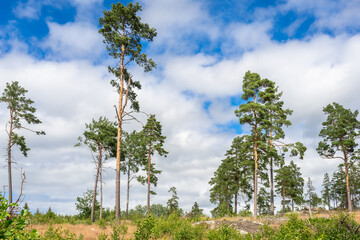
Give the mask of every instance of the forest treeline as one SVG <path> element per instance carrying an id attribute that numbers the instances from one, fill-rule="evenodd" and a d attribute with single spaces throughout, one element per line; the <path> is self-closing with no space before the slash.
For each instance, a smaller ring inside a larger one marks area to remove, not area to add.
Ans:
<path id="1" fill-rule="evenodd" d="M 324 175 L 323 186 L 319 197 L 309 177 L 304 191 L 305 182 L 299 168 L 292 159 L 288 165 L 284 159 L 298 156 L 302 160 L 307 148 L 301 142 L 289 143 L 284 141 L 285 136 L 284 127 L 289 127 L 291 123 L 288 118 L 294 111 L 284 108 L 284 103 L 281 99 L 282 94 L 274 82 L 267 79 L 262 79 L 259 74 L 248 71 L 245 75 L 243 81 L 243 93 L 241 97 L 244 101 L 235 112 L 241 125 L 250 127 L 249 133 L 234 138 L 231 146 L 209 183 L 212 187 L 210 191 L 210 201 L 217 206 L 212 212 L 212 216 L 222 216 L 238 213 L 239 196 L 244 201 L 243 210 L 249 210 L 251 199 L 254 205 L 253 216 L 268 214 L 273 215 L 275 207 L 274 200 L 275 191 L 282 199 L 282 209 L 278 212 L 294 211 L 296 205 L 298 209 L 306 207 L 310 209 L 322 204 L 329 209 L 347 209 L 351 212 L 355 208 L 359 208 L 360 200 L 360 164 L 358 160 L 360 156 L 357 140 L 360 135 L 360 123 L 358 119 L 358 111 L 352 111 L 335 102 L 323 108 L 326 119 L 322 124 L 322 128 L 318 135 L 323 139 L 318 143 L 317 151 L 320 157 L 331 159 L 338 159 L 342 160 L 330 179 L 328 172 Z"/>

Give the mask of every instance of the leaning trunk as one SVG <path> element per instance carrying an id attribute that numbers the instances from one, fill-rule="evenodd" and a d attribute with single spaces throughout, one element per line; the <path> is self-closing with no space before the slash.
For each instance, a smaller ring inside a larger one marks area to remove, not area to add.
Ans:
<path id="1" fill-rule="evenodd" d="M 94 215 L 95 209 L 96 197 L 97 187 L 98 179 L 100 171 L 101 166 L 102 156 L 101 157 L 102 151 L 101 146 L 99 146 L 99 155 L 98 160 L 97 171 L 95 180 L 95 184 L 94 189 L 92 202 L 91 215 L 91 222 L 94 222 Z"/>

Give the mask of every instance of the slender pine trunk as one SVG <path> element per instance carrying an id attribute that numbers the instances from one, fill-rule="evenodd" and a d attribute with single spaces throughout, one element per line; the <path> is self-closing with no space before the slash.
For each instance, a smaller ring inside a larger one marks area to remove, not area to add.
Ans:
<path id="1" fill-rule="evenodd" d="M 344 151 L 344 161 L 346 177 L 346 184 L 347 196 L 347 200 L 348 208 L 349 212 L 352 212 L 352 206 L 350 190 L 349 176 L 348 165 L 347 157 Z"/>
<path id="2" fill-rule="evenodd" d="M 128 218 L 129 203 L 129 199 L 130 183 L 130 160 L 128 160 L 127 176 L 127 195 L 126 210 L 126 215 Z"/>
<path id="3" fill-rule="evenodd" d="M 151 146 L 149 146 L 148 157 L 148 181 L 147 198 L 147 215 L 151 214 L 150 213 L 150 179 L 151 163 Z"/>
<path id="4" fill-rule="evenodd" d="M 121 147 L 122 125 L 122 118 L 123 108 L 126 106 L 123 106 L 123 102 L 124 82 L 124 67 L 125 51 L 125 47 L 123 44 L 122 47 L 121 61 L 120 68 L 120 87 L 119 98 L 118 119 L 118 126 L 117 143 L 116 164 L 116 182 L 115 211 L 115 215 L 116 219 L 120 221 L 120 165 Z M 123 31 L 123 35 L 125 34 Z"/>
<path id="5" fill-rule="evenodd" d="M 10 112 L 10 122 L 9 135 L 7 151 L 7 155 L 8 171 L 8 180 L 9 198 L 9 204 L 13 203 L 12 202 L 12 181 L 11 162 L 12 164 L 11 157 L 12 137 L 13 125 L 13 110 L 11 107 Z"/>
<path id="6" fill-rule="evenodd" d="M 283 196 L 283 214 L 285 214 L 285 184 L 283 180 L 282 184 L 282 188 L 283 192 L 282 190 L 283 194 L 282 193 Z"/>
<path id="7" fill-rule="evenodd" d="M 254 216 L 257 217 L 257 179 L 258 163 L 257 146 L 257 124 L 255 124 L 255 139 L 254 156 L 255 163 L 254 178 Z"/>
<path id="8" fill-rule="evenodd" d="M 100 145 L 99 146 L 99 155 L 98 160 L 97 171 L 95 180 L 95 184 L 94 189 L 92 202 L 91 215 L 91 222 L 93 222 L 96 220 L 94 219 L 95 207 L 96 199 L 97 185 L 100 172 L 102 157 L 102 149 Z"/>
<path id="9" fill-rule="evenodd" d="M 100 210 L 99 219 L 102 219 L 103 199 L 103 189 L 102 174 L 102 167 L 101 165 L 100 172 L 100 177 L 99 175 L 100 179 Z"/>

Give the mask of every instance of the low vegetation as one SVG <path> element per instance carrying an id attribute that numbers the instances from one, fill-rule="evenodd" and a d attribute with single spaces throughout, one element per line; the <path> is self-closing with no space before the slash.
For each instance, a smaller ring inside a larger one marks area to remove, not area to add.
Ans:
<path id="1" fill-rule="evenodd" d="M 89 239 L 108 240 L 129 239 L 142 240 L 151 239 L 198 240 L 207 239 L 211 240 L 220 239 L 280 239 L 360 239 L 360 224 L 354 220 L 355 214 L 339 214 L 329 217 L 301 218 L 296 214 L 293 213 L 285 215 L 287 220 L 282 224 L 275 225 L 268 221 L 255 232 L 246 233 L 226 224 L 221 224 L 217 227 L 213 228 L 205 222 L 210 219 L 203 217 L 181 217 L 176 211 L 168 216 L 157 217 L 150 215 L 146 217 L 142 217 L 137 220 L 124 221 L 120 224 L 111 223 L 104 220 L 98 220 L 95 224 L 99 228 L 105 230 L 90 238 L 84 238 L 84 235 L 72 232 L 54 223 L 65 223 L 80 224 L 84 222 L 77 216 L 62 216 L 54 214 L 50 208 L 46 214 L 36 213 L 33 215 L 26 209 L 18 209 L 18 213 L 9 215 L 9 208 L 16 207 L 16 203 L 8 204 L 7 200 L 0 194 L 0 239 L 6 239 L 43 240 L 47 239 L 62 240 L 72 240 Z M 34 225 L 34 222 L 42 223 L 46 223 L 47 227 L 46 231 L 36 231 L 38 225 Z M 239 216 L 230 218 L 234 221 L 240 221 Z M 104 231 L 110 227 L 112 231 Z M 89 220 L 88 225 L 94 226 Z M 31 220 L 33 225 L 28 226 Z M 130 228 L 135 231 L 129 231 Z"/>

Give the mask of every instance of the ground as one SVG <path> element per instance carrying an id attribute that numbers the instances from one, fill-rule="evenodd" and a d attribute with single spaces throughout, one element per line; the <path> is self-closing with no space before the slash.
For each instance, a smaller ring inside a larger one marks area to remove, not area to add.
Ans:
<path id="1" fill-rule="evenodd" d="M 251 217 L 230 217 L 215 219 L 208 221 L 195 222 L 194 225 L 199 224 L 207 224 L 211 228 L 216 228 L 221 225 L 225 224 L 233 227 L 244 233 L 253 233 L 258 231 L 260 227 L 266 224 L 276 228 L 281 224 L 287 221 L 287 217 L 277 216 L 273 217 L 267 216 L 255 218 Z M 99 234 L 104 233 L 110 236 L 112 230 L 110 226 L 107 226 L 106 229 L 102 228 L 95 224 L 90 225 L 84 224 L 70 225 L 72 224 L 54 224 L 53 227 L 56 228 L 60 227 L 65 230 L 66 229 L 74 233 L 78 236 L 81 234 L 84 236 L 83 240 L 96 240 Z M 125 239 L 129 239 L 133 238 L 133 234 L 136 230 L 136 225 L 128 221 L 123 221 L 128 227 L 128 233 Z M 335 212 L 322 211 L 324 212 L 314 212 L 312 217 L 321 217 L 328 218 L 332 216 L 338 214 Z M 50 227 L 46 224 L 42 225 L 36 224 L 29 227 L 36 229 L 42 234 Z M 353 213 L 354 219 L 360 224 L 360 211 Z M 298 212 L 300 218 L 308 218 L 309 216 L 307 212 Z"/>

